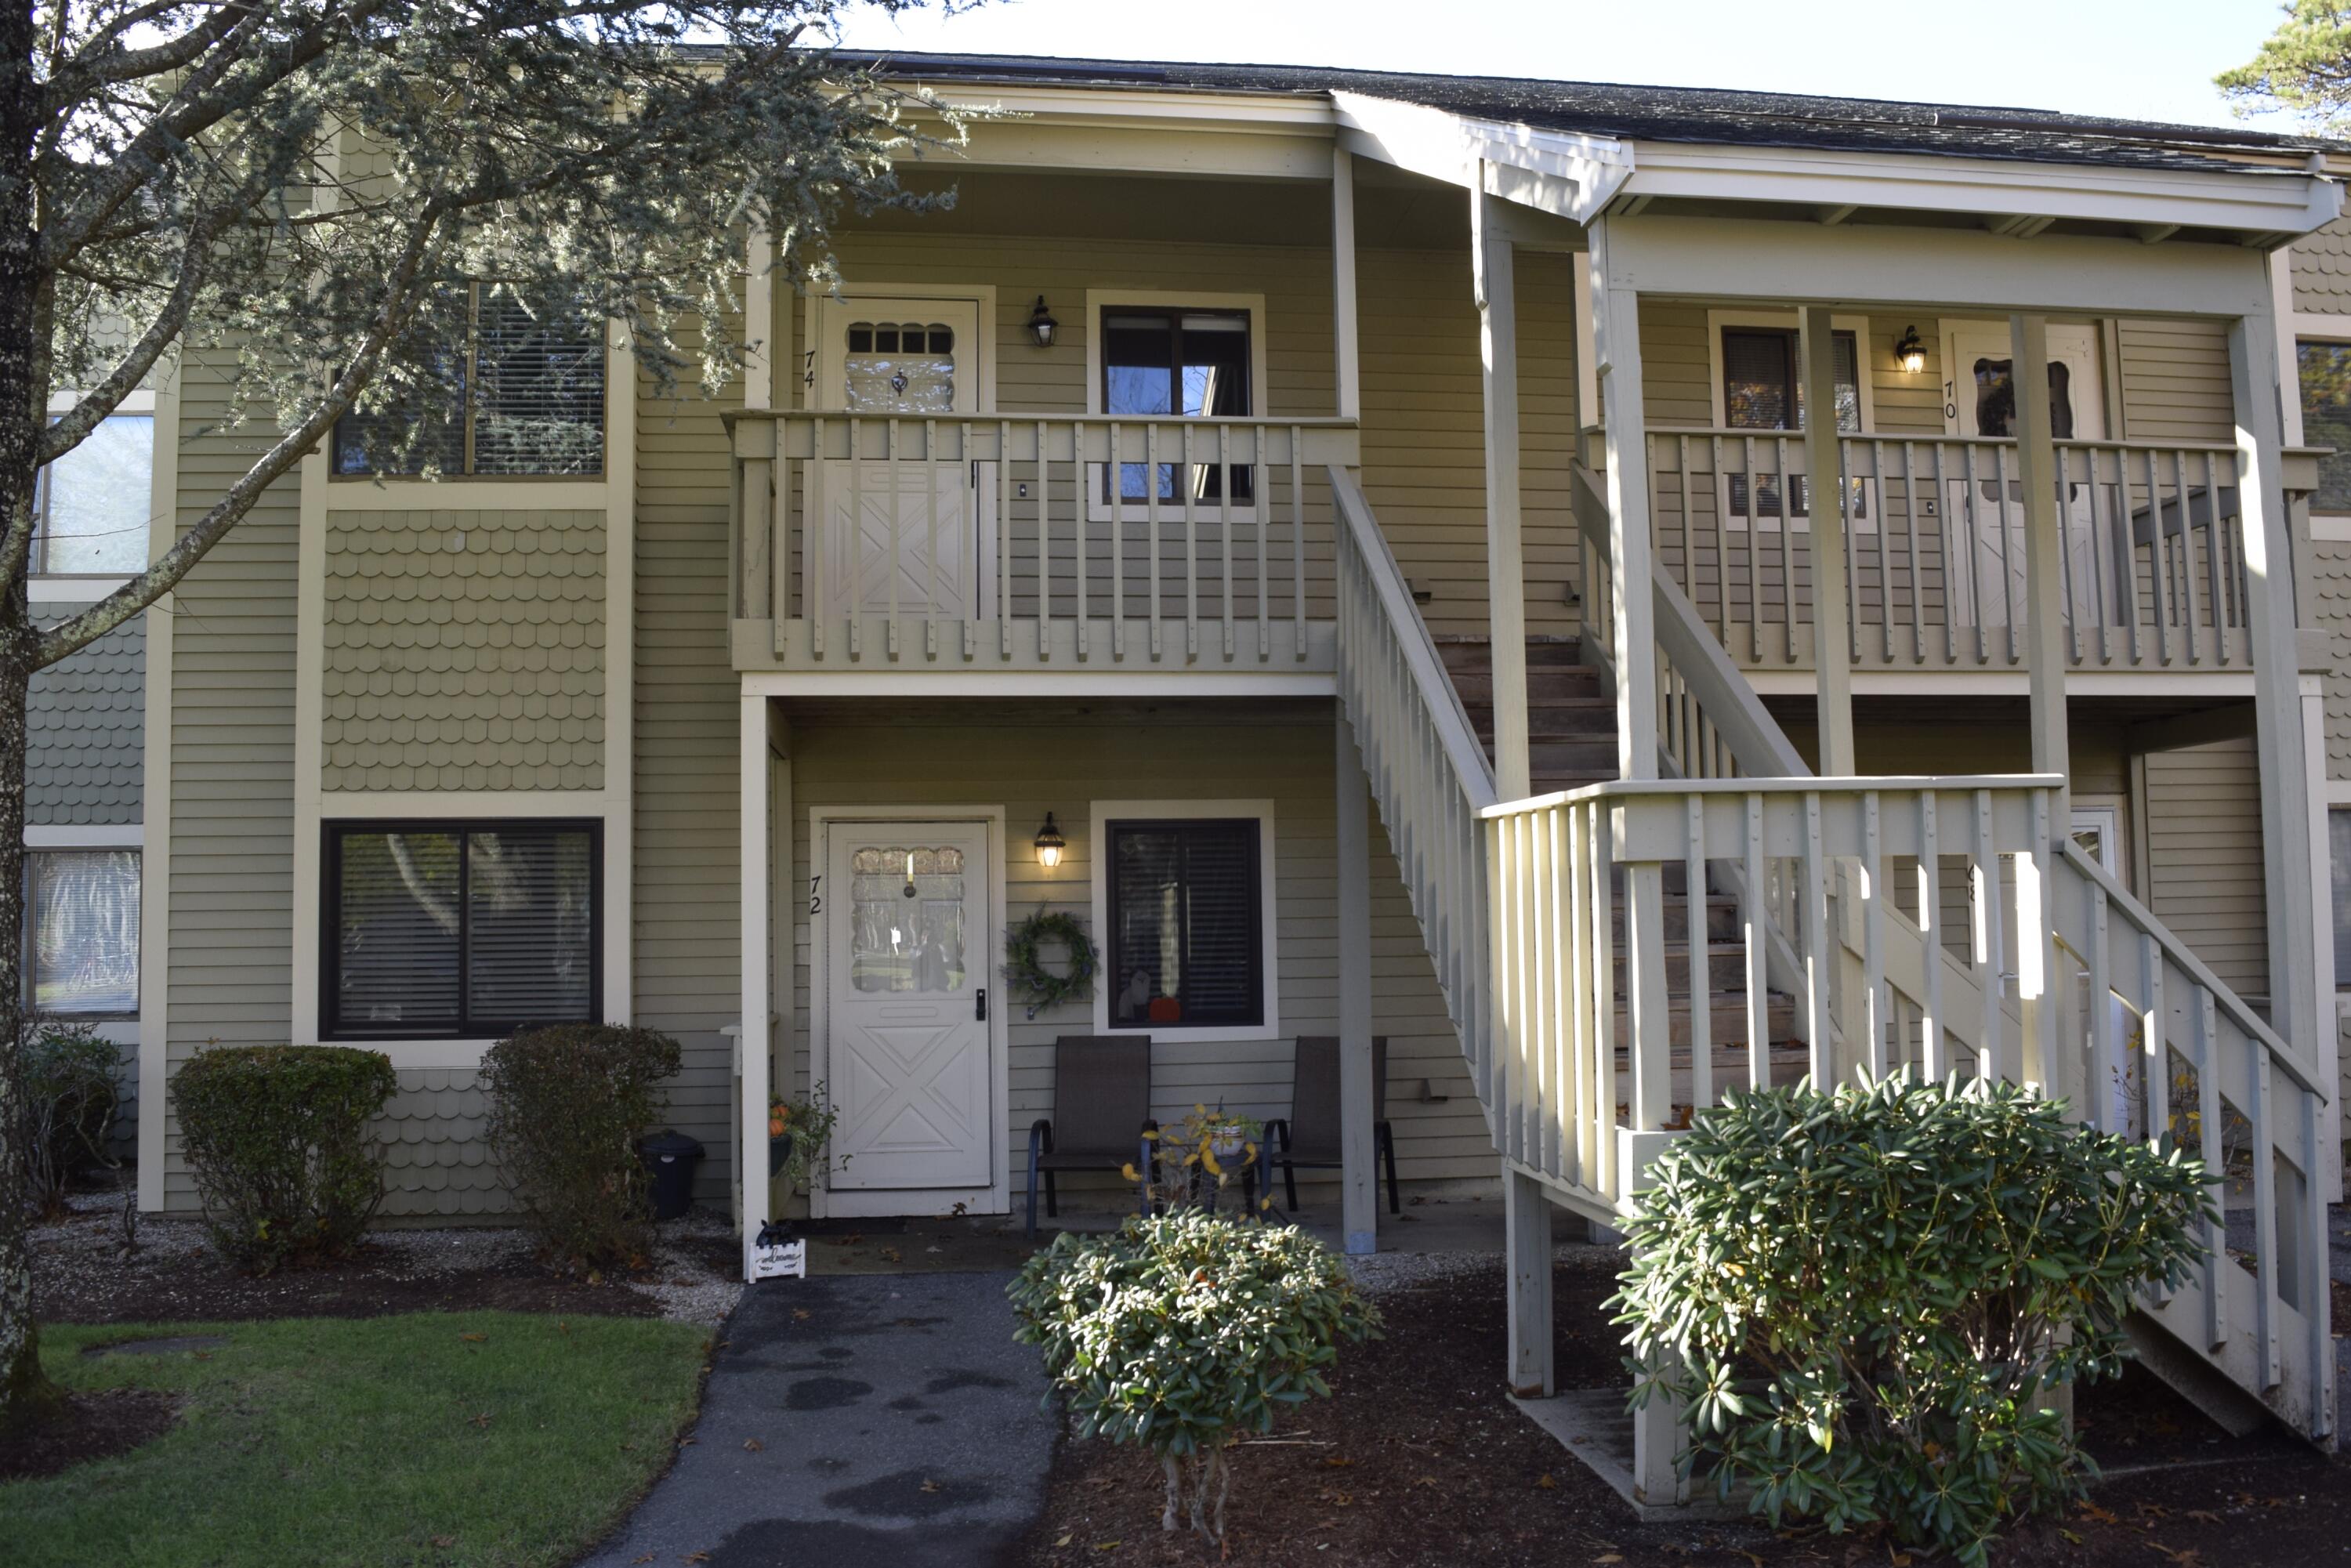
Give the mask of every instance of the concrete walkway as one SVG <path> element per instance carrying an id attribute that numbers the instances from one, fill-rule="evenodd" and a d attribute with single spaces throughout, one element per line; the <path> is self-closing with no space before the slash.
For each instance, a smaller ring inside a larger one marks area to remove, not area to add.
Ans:
<path id="1" fill-rule="evenodd" d="M 1035 1348 L 1016 1343 L 1001 1271 L 768 1281 L 751 1287 L 720 1337 L 694 1441 L 614 1537 L 583 1560 L 579 1568 L 700 1563 L 710 1568 L 982 1568 L 1010 1562 L 1022 1534 L 1041 1509 L 1056 1424 L 1040 1407 L 1045 1384 Z"/>

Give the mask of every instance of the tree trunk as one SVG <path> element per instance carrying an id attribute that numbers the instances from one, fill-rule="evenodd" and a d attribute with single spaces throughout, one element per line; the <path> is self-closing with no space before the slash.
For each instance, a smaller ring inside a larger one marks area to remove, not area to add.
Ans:
<path id="1" fill-rule="evenodd" d="M 63 1396 L 40 1371 L 27 1243 L 28 1186 L 23 1139 L 26 1125 L 22 1036 L 24 878 L 24 800 L 27 692 L 33 646 L 24 574 L 39 434 L 46 413 L 46 345 L 36 341 L 37 296 L 44 292 L 38 265 L 33 158 L 41 90 L 33 65 L 34 28 L 27 0 L 0 3 L 0 538 L 15 542 L 0 558 L 0 1432 L 19 1427 L 54 1413 Z"/>

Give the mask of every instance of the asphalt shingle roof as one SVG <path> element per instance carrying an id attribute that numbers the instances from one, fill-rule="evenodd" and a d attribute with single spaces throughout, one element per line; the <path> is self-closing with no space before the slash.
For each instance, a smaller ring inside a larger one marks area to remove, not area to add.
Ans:
<path id="1" fill-rule="evenodd" d="M 2241 130 L 2181 126 L 2071 115 L 2039 110 L 1960 106 L 1740 90 L 1339 69 L 1300 66 L 1099 60 L 1040 57 L 892 53 L 874 57 L 885 72 L 925 79 L 1299 95 L 1349 91 L 1547 130 L 1649 141 L 1928 154 L 2155 169 L 2247 172 L 2223 152 L 2296 153 L 2328 147 L 2319 141 Z"/>

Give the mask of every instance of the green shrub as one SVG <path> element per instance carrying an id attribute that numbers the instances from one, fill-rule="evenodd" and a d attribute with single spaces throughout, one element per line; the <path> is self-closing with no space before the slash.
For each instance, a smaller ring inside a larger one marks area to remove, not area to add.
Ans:
<path id="1" fill-rule="evenodd" d="M 679 1071 L 683 1055 L 678 1041 L 653 1030 L 609 1025 L 559 1025 L 523 1030 L 495 1045 L 484 1057 L 481 1082 L 490 1105 L 486 1133 L 512 1195 L 538 1231 L 552 1262 L 588 1270 L 642 1264 L 650 1245 L 650 1173 L 634 1145 L 662 1114 L 664 1100 L 658 1085 Z"/>
<path id="2" fill-rule="evenodd" d="M 237 1263 L 265 1275 L 281 1265 L 339 1259 L 353 1250 L 383 1198 L 382 1151 L 367 1128 L 397 1087 L 390 1060 L 381 1052 L 330 1046 L 207 1048 L 181 1068 L 172 1085 L 186 1151 L 215 1246 Z"/>
<path id="3" fill-rule="evenodd" d="M 1330 1393 L 1325 1378 L 1343 1341 L 1360 1342 L 1377 1333 L 1377 1312 L 1358 1294 L 1342 1260 L 1303 1232 L 1186 1209 L 1146 1219 L 1134 1217 L 1111 1236 L 1062 1235 L 1031 1259 L 1008 1290 L 1020 1324 L 1017 1338 L 1041 1346 L 1046 1372 L 1077 1421 L 1079 1434 L 1144 1445 L 1161 1460 L 1167 1486 L 1162 1529 L 1176 1529 L 1189 1476 L 1191 1525 L 1212 1541 L 1223 1540 L 1228 1446 L 1246 1433 L 1270 1431 L 1279 1410 Z"/>
<path id="4" fill-rule="evenodd" d="M 1660 1160 L 1627 1231 L 1635 1259 L 1614 1301 L 1635 1355 L 1635 1402 L 1671 1396 L 1689 1408 L 1696 1459 L 1711 1460 L 1722 1492 L 1750 1483 L 1752 1510 L 1771 1519 L 1816 1518 L 1833 1531 L 1883 1521 L 1903 1542 L 1941 1547 L 1979 1566 L 2000 1523 L 2015 1513 L 2054 1508 L 2080 1491 L 2082 1459 L 2052 1396 L 2063 1385 L 2118 1372 L 2127 1352 L 2121 1326 L 2143 1285 L 2177 1281 L 2200 1255 L 2195 1233 L 2211 1201 L 2201 1164 L 2065 1122 L 2063 1106 L 2004 1083 L 1924 1084 L 1906 1076 L 1822 1095 L 1806 1086 L 1734 1097 L 1705 1113 Z"/>
<path id="5" fill-rule="evenodd" d="M 28 1164 L 30 1202 L 37 1213 L 56 1210 L 77 1166 L 92 1163 L 111 1165 L 106 1143 L 119 1104 L 121 1078 L 121 1048 L 99 1036 L 93 1025 L 27 1017 L 20 1036 L 26 1122 L 23 1139 Z"/>

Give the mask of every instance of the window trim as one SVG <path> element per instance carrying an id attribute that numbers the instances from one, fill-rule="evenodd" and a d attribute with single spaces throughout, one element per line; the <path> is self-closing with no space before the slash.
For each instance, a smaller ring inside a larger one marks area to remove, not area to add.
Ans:
<path id="1" fill-rule="evenodd" d="M 2304 344 L 2351 350 L 2351 318 L 2345 319 L 2339 329 L 2329 333 L 2297 329 L 2291 334 L 2287 362 L 2294 371 L 2294 409 L 2300 424 L 2303 409 L 2299 350 Z M 2339 509 L 2321 507 L 2317 491 L 2312 493 L 2308 512 L 2313 539 L 2339 542 L 2351 541 L 2351 505 Z M 2309 445 L 2305 436 L 2295 444 Z"/>
<path id="2" fill-rule="evenodd" d="M 1101 800 L 1091 801 L 1089 838 L 1080 849 L 1089 862 L 1091 883 L 1091 924 L 1100 952 L 1101 968 L 1092 990 L 1092 1022 L 1096 1034 L 1148 1035 L 1155 1040 L 1272 1040 L 1284 1037 L 1280 987 L 1276 865 L 1280 848 L 1273 800 Z M 1110 1019 L 1109 947 L 1112 933 L 1109 901 L 1108 827 L 1113 821 L 1190 820 L 1254 819 L 1259 824 L 1259 932 L 1263 1021 L 1254 1025 L 1117 1025 Z"/>
<path id="3" fill-rule="evenodd" d="M 141 915 L 133 938 L 138 949 L 133 957 L 133 1006 L 126 1012 L 37 1014 L 58 1021 L 95 1026 L 103 1039 L 109 1026 L 138 1024 L 146 998 L 146 945 L 147 857 L 142 830 L 137 825 L 103 824 L 91 826 L 26 826 L 22 852 L 25 869 L 19 956 L 20 980 L 26 993 L 21 1004 L 27 1018 L 37 1015 L 30 994 L 37 979 L 33 946 L 37 930 L 30 874 L 33 857 L 43 854 L 129 853 L 137 857 Z"/>
<path id="4" fill-rule="evenodd" d="M 26 580 L 30 601 L 71 601 L 94 603 L 125 584 L 149 563 L 146 559 L 133 571 L 60 573 L 37 569 L 35 564 L 46 559 L 44 529 L 50 493 L 49 466 L 45 465 L 37 476 L 36 495 L 37 526 L 28 554 Z M 150 419 L 152 426 L 149 468 L 149 521 L 151 536 L 154 520 L 153 481 L 160 461 L 163 435 L 156 393 L 152 389 L 135 388 L 125 392 L 105 418 L 127 417 Z M 79 389 L 53 392 L 46 411 L 53 419 L 71 412 L 87 393 Z M 152 540 L 141 555 L 152 559 Z"/>
<path id="5" fill-rule="evenodd" d="M 335 998 L 340 974 L 340 950 L 336 936 L 342 835 L 352 832 L 465 832 L 531 830 L 586 831 L 590 842 L 590 943 L 589 1009 L 583 1025 L 605 1021 L 605 936 L 606 928 L 604 819 L 597 817 L 526 815 L 503 817 L 331 817 L 319 821 L 317 1040 L 323 1043 L 358 1043 L 377 1046 L 412 1042 L 434 1044 L 492 1042 L 535 1020 L 475 1019 L 467 1015 L 462 980 L 458 990 L 459 1017 L 451 1030 L 425 1031 L 406 1021 L 394 1030 L 361 1032 L 336 1026 Z M 463 903 L 461 898 L 460 964 L 465 962 Z"/>
<path id="6" fill-rule="evenodd" d="M 1246 317 L 1249 349 L 1249 392 L 1252 421 L 1270 418 L 1267 369 L 1266 306 L 1264 294 L 1118 288 L 1088 288 L 1085 298 L 1086 413 L 1091 418 L 1107 417 L 1103 405 L 1104 363 L 1102 320 L 1105 312 L 1128 308 L 1238 314 Z M 1113 505 L 1106 499 L 1101 464 L 1088 464 L 1086 484 L 1088 521 L 1110 521 L 1113 515 Z M 1141 521 L 1150 515 L 1147 504 L 1122 502 L 1114 508 L 1119 520 Z M 1254 520 L 1259 513 L 1256 500 L 1229 506 L 1229 516 L 1236 520 Z M 1163 524 L 1182 517 L 1182 501 L 1161 502 L 1157 513 Z M 1219 515 L 1221 504 L 1196 504 L 1196 516 L 1212 517 Z"/>
<path id="7" fill-rule="evenodd" d="M 486 474 L 475 472 L 475 361 L 479 344 L 479 314 L 482 283 L 492 279 L 470 282 L 465 347 L 465 419 L 463 435 L 464 460 L 460 470 L 434 475 L 375 471 L 341 473 L 336 461 L 341 426 L 353 412 L 348 409 L 333 422 L 320 444 L 327 481 L 332 484 L 389 485 L 401 483 L 455 484 L 491 486 L 566 484 L 601 486 L 610 483 L 615 465 L 614 453 L 620 438 L 614 416 L 614 381 L 617 374 L 634 375 L 632 362 L 616 350 L 613 318 L 601 318 L 602 378 L 599 427 L 599 466 L 593 471 Z"/>
<path id="8" fill-rule="evenodd" d="M 1801 329 L 1801 316 L 1794 310 L 1714 308 L 1706 313 L 1710 419 L 1714 429 L 1728 429 L 1726 386 L 1727 368 L 1723 344 L 1724 329 Z M 1877 364 L 1870 315 L 1838 312 L 1831 314 L 1831 332 L 1852 332 L 1855 345 L 1861 435 L 1877 434 L 1874 385 Z M 1743 533 L 1758 523 L 1757 532 L 1781 532 L 1783 518 L 1777 516 L 1751 517 L 1729 507 L 1728 476 L 1719 476 L 1717 503 L 1727 531 Z M 1869 481 L 1865 480 L 1865 497 L 1861 515 L 1853 519 L 1855 535 L 1876 534 L 1878 507 Z M 1794 532 L 1810 533 L 1810 508 L 1793 516 Z M 1801 439 L 1800 432 L 1786 433 L 1791 439 Z"/>

